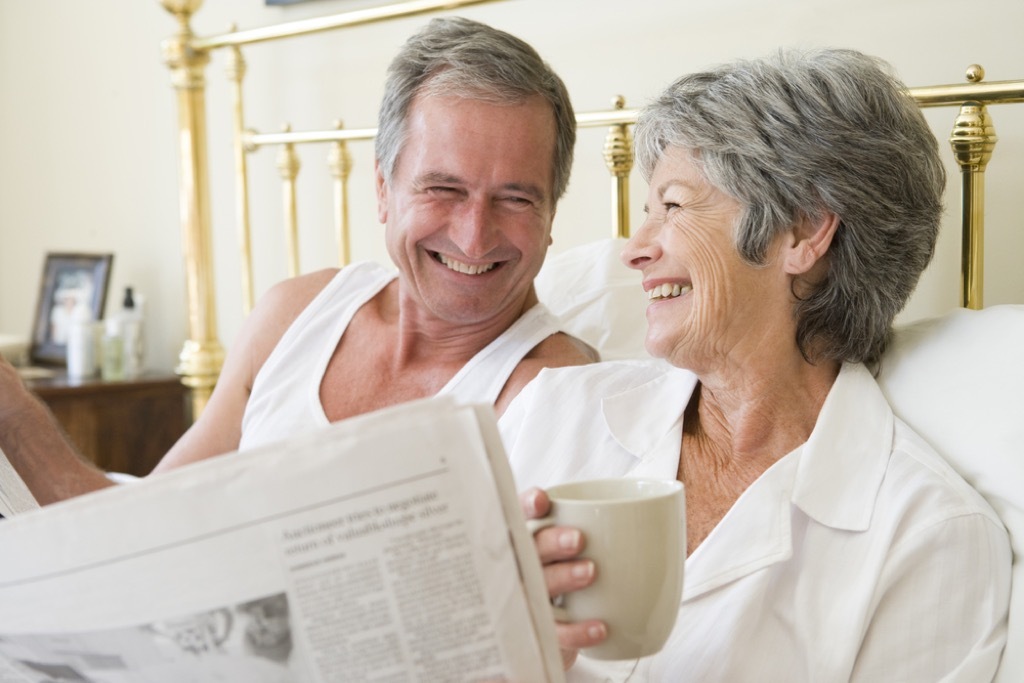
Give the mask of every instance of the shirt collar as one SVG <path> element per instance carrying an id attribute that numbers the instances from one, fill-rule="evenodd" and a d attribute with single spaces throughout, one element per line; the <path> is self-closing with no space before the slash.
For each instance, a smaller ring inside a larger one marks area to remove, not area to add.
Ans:
<path id="1" fill-rule="evenodd" d="M 693 373 L 665 363 L 665 372 L 652 380 L 621 392 L 602 398 L 602 412 L 609 431 L 617 443 L 631 454 L 641 459 L 656 449 L 668 432 L 677 426 L 698 380 Z M 674 447 L 678 454 L 678 442 Z"/>
<path id="2" fill-rule="evenodd" d="M 868 528 L 890 455 L 893 436 L 892 412 L 870 374 L 863 366 L 850 364 L 842 368 L 823 405 L 808 441 L 778 461 L 743 493 L 723 519 L 686 562 L 684 594 L 687 601 L 695 600 L 720 586 L 791 557 L 793 551 L 792 528 L 793 513 L 796 508 L 820 524 L 847 531 L 862 531 Z"/>
<path id="3" fill-rule="evenodd" d="M 890 457 L 893 440 L 894 417 L 891 409 L 869 371 L 862 364 L 844 364 L 823 405 L 811 435 L 801 448 L 792 501 L 811 518 L 830 527 L 862 532 L 868 528 L 876 500 Z"/>
<path id="4" fill-rule="evenodd" d="M 794 454 L 799 460 L 791 501 L 806 514 L 820 523 L 836 528 L 857 531 L 867 530 L 892 448 L 894 421 L 892 410 L 871 374 L 863 365 L 847 363 L 843 366 L 823 405 L 811 436 Z M 676 429 L 697 382 L 695 374 L 666 364 L 666 372 L 651 381 L 602 399 L 602 412 L 610 433 L 625 450 L 640 460 L 655 455 L 670 430 Z M 678 443 L 671 446 L 678 452 Z"/>

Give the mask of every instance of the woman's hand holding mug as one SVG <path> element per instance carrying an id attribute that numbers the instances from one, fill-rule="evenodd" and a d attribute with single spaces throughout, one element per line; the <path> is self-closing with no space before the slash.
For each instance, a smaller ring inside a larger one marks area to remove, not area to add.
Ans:
<path id="1" fill-rule="evenodd" d="M 549 595 L 556 602 L 564 594 L 589 586 L 595 578 L 595 568 L 593 560 L 577 558 L 585 546 L 585 539 L 581 531 L 573 528 L 549 526 L 535 532 L 534 541 L 543 566 L 543 571 Z M 601 620 L 591 619 L 576 623 L 556 622 L 556 630 L 561 648 L 564 668 L 568 669 L 576 659 L 579 649 L 596 645 L 607 637 L 607 627 Z M 521 508 L 527 520 L 534 520 L 544 518 L 550 511 L 550 501 L 545 491 L 533 487 L 520 495 Z"/>
<path id="2" fill-rule="evenodd" d="M 653 654 L 665 645 L 680 609 L 686 546 L 684 485 L 676 480 L 620 478 L 573 482 L 525 493 L 520 500 L 543 565 L 549 595 L 557 600 L 555 611 L 560 644 L 567 667 L 575 660 L 577 650 L 585 648 L 587 656 L 597 659 L 634 659 Z"/>

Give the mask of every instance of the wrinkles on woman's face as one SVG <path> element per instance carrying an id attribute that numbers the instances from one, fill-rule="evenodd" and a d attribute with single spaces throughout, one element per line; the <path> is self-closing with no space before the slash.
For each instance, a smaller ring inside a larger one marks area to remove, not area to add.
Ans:
<path id="1" fill-rule="evenodd" d="M 693 289 L 689 308 L 691 314 L 684 327 L 677 329 L 669 359 L 677 359 L 691 365 L 700 364 L 728 354 L 734 337 L 728 329 L 739 323 L 730 312 L 737 310 L 738 298 L 743 294 L 737 290 L 733 275 L 740 260 L 733 245 L 733 228 L 739 212 L 738 204 L 704 184 L 689 193 L 678 207 L 667 211 L 665 257 L 686 263 Z M 673 188 L 667 193 L 669 197 L 684 190 Z"/>
<path id="2" fill-rule="evenodd" d="M 649 302 L 647 348 L 651 354 L 696 371 L 714 371 L 726 358 L 735 356 L 758 331 L 755 325 L 758 303 L 765 285 L 764 269 L 749 265 L 742 260 L 734 245 L 734 231 L 741 212 L 741 203 L 707 183 L 698 172 L 688 154 L 670 151 L 659 161 L 651 180 L 647 219 L 627 248 L 631 264 L 643 269 L 645 290 L 657 292 L 669 285 L 680 284 L 680 296 L 655 297 Z"/>

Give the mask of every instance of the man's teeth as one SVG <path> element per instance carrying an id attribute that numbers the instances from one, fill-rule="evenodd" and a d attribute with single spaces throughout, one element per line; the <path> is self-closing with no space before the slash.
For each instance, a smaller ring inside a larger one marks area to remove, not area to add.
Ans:
<path id="1" fill-rule="evenodd" d="M 692 286 L 666 283 L 655 287 L 648 291 L 648 297 L 651 301 L 678 297 L 683 294 L 692 290 Z"/>
<path id="2" fill-rule="evenodd" d="M 452 259 L 441 254 L 438 254 L 438 260 L 450 269 L 463 274 L 475 275 L 485 273 L 493 269 L 497 263 L 493 263 L 482 265 L 471 265 Z"/>

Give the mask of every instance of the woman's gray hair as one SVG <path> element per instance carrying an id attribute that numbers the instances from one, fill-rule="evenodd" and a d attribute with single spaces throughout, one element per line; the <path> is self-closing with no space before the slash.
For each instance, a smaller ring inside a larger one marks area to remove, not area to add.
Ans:
<path id="1" fill-rule="evenodd" d="M 530 45 L 510 34 L 464 18 L 435 18 L 423 29 L 408 40 L 389 67 L 384 96 L 380 108 L 375 150 L 384 178 L 390 182 L 407 135 L 407 118 L 412 101 L 419 94 L 457 96 L 505 104 L 517 104 L 533 96 L 541 96 L 551 105 L 556 129 L 556 141 L 553 163 L 553 201 L 557 202 L 567 187 L 572 164 L 576 133 L 575 115 L 564 83 Z"/>
<path id="2" fill-rule="evenodd" d="M 764 264 L 772 239 L 801 219 L 817 220 L 832 212 L 841 220 L 827 254 L 828 272 L 824 279 L 796 303 L 797 344 L 805 358 L 871 362 L 878 359 L 888 343 L 894 318 L 906 302 L 933 253 L 941 216 L 945 177 L 936 140 L 911 96 L 884 62 L 852 50 L 826 49 L 804 52 L 784 51 L 769 59 L 736 62 L 680 78 L 640 114 L 635 130 L 637 162 L 648 181 L 658 160 L 668 147 L 688 149 L 707 181 L 745 205 L 734 235 L 739 254 L 751 264 Z"/>

